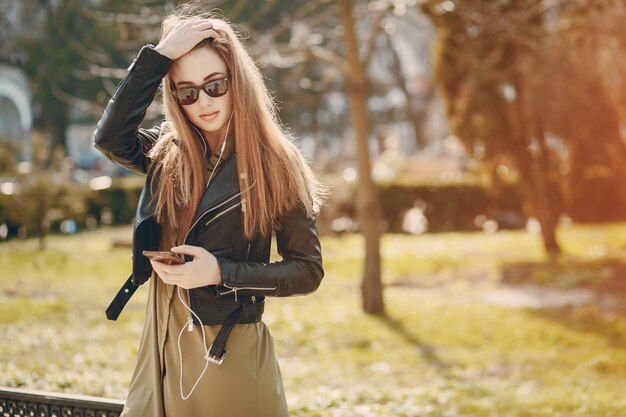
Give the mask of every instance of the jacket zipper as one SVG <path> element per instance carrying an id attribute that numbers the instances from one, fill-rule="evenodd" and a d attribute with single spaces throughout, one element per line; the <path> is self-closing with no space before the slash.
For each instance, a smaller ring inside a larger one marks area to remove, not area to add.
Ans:
<path id="1" fill-rule="evenodd" d="M 215 206 L 209 208 L 204 211 L 196 220 L 191 226 L 188 230 L 183 241 L 183 244 L 186 244 L 187 238 L 192 229 L 196 226 L 199 221 L 208 213 L 222 206 L 235 198 L 241 194 L 242 193 L 237 193 L 231 197 Z"/>
<path id="2" fill-rule="evenodd" d="M 190 232 L 197 224 L 207 213 L 217 209 L 228 203 L 237 197 L 242 195 L 244 193 L 240 191 L 232 196 L 223 201 L 216 205 L 205 210 L 197 219 L 188 230 L 183 241 L 184 245 Z M 254 187 L 256 180 L 253 184 L 248 187 L 246 191 Z M 228 208 L 231 209 L 238 205 Z M 239 206 L 242 203 L 238 203 Z"/>
<path id="3" fill-rule="evenodd" d="M 236 195 L 224 202 L 219 204 L 218 206 L 205 210 L 192 225 L 188 230 L 183 241 L 183 244 L 186 244 L 187 238 L 190 232 L 205 214 L 209 212 L 214 210 L 217 207 L 219 207 L 236 197 L 238 196 Z M 187 296 L 188 304 L 189 308 L 193 310 L 192 303 L 191 304 L 190 290 L 188 289 L 185 291 L 187 292 Z M 189 320 L 192 321 L 192 315 L 191 315 L 190 313 Z M 218 214 L 218 216 L 225 212 L 223 211 Z M 226 210 L 230 210 L 232 208 L 230 208 Z M 236 207 L 236 204 L 235 206 L 232 207 Z"/>
<path id="4" fill-rule="evenodd" d="M 193 308 L 191 304 L 190 291 L 189 289 L 186 289 L 187 295 L 188 305 L 190 310 L 193 310 Z M 188 331 L 192 331 L 193 327 L 193 320 L 191 312 L 189 315 L 189 320 Z"/>
<path id="5" fill-rule="evenodd" d="M 210 208 L 204 211 L 198 218 L 198 220 L 206 215 L 208 212 L 213 211 L 225 205 L 230 202 L 234 199 L 243 194 L 244 193 L 240 191 L 240 192 L 228 198 L 222 202 L 217 205 Z M 223 210 L 213 217 L 207 221 L 206 221 L 205 225 L 207 226 L 215 220 L 238 206 L 242 206 L 242 212 L 243 210 L 243 201 L 241 201 Z M 197 222 L 194 222 L 193 226 L 188 230 L 191 230 L 195 226 Z M 252 188 L 255 184 L 253 183 L 248 189 Z M 248 251 L 249 253 L 249 246 Z"/>
<path id="6" fill-rule="evenodd" d="M 234 298 L 236 303 L 238 301 L 238 297 L 237 292 L 241 290 L 265 291 L 274 291 L 278 288 L 276 286 L 270 287 L 233 287 L 229 286 L 226 284 L 222 284 L 222 285 L 230 290 L 219 294 L 220 296 L 229 294 L 234 293 Z"/>
<path id="7" fill-rule="evenodd" d="M 186 244 L 189 233 L 206 214 L 219 208 L 223 206 L 242 194 L 241 191 L 222 202 L 217 205 L 205 210 L 197 219 L 188 230 L 183 241 L 183 244 Z M 241 202 L 237 202 L 236 204 L 232 205 L 221 211 L 205 223 L 208 225 L 214 221 L 228 212 L 241 205 Z M 190 291 L 186 290 L 187 294 L 187 298 L 189 307 L 193 310 L 192 304 L 191 302 Z M 188 320 L 193 320 L 191 314 Z M 250 245 L 248 248 L 248 252 L 249 254 Z"/>
<path id="8" fill-rule="evenodd" d="M 197 219 L 187 231 L 183 240 L 183 244 L 187 244 L 187 239 L 190 232 L 205 214 L 211 210 L 215 209 L 215 207 L 204 211 Z M 190 310 L 193 310 L 190 294 L 190 290 L 186 289 L 188 305 Z M 189 315 L 189 322 L 188 331 L 193 331 L 193 318 L 191 312 Z M 204 153 L 206 156 L 207 150 L 207 146 L 206 141 L 202 140 L 204 147 Z M 217 164 L 213 169 L 213 173 L 216 173 L 220 165 L 218 160 Z M 200 136 L 200 138 L 203 138 L 199 130 L 193 126 L 192 126 Z M 206 183 L 205 193 L 209 186 L 210 181 Z"/>
<path id="9" fill-rule="evenodd" d="M 241 191 L 217 205 L 205 210 L 196 220 L 187 231 L 183 240 L 183 244 L 187 244 L 187 239 L 190 232 L 206 214 L 228 203 L 243 193 Z M 220 212 L 215 216 L 206 222 L 207 225 L 228 212 L 242 204 L 241 201 L 225 209 Z M 186 289 L 189 308 L 193 310 L 190 295 L 190 290 Z M 237 302 L 237 293 L 238 289 L 234 289 L 235 295 L 235 302 Z M 246 191 L 255 186 L 256 180 L 246 190 Z M 189 318 L 190 323 L 193 323 L 193 319 L 190 313 Z M 267 290 L 276 290 L 276 286 L 272 288 L 267 288 Z M 248 255 L 249 257 L 250 244 L 248 246 Z M 257 301 L 253 296 L 253 304 Z M 257 290 L 265 290 L 264 288 L 260 288 Z M 217 165 L 214 169 L 214 172 L 217 168 Z M 206 189 L 209 185 L 208 183 Z"/>
<path id="10" fill-rule="evenodd" d="M 207 213 L 211 211 L 213 211 L 225 205 L 237 197 L 241 195 L 241 192 L 239 192 L 230 197 L 216 205 L 205 210 L 200 217 L 202 217 Z"/>
<path id="11" fill-rule="evenodd" d="M 207 226 L 216 220 L 220 217 L 231 211 L 239 206 L 241 206 L 241 202 L 237 202 L 237 203 L 221 211 L 207 221 L 205 222 L 205 226 Z"/>
<path id="12" fill-rule="evenodd" d="M 217 205 L 206 210 L 201 214 L 188 230 L 183 241 L 183 245 L 187 243 L 187 239 L 190 232 L 202 218 L 207 213 L 214 210 L 219 207 L 220 207 L 227 203 L 242 193 L 238 193 Z M 186 290 L 187 296 L 187 300 L 189 308 L 193 311 L 193 307 L 191 302 L 190 291 L 189 289 Z M 188 330 L 191 331 L 192 327 L 193 319 L 192 314 L 189 314 L 189 320 L 190 324 Z"/>

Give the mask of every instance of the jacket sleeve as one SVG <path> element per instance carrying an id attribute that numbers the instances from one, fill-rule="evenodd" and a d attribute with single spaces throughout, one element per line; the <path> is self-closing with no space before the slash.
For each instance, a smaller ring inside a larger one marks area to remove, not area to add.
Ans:
<path id="1" fill-rule="evenodd" d="M 217 295 L 233 294 L 238 295 L 279 296 L 304 295 L 315 291 L 319 286 L 324 275 L 320 243 L 318 237 L 315 217 L 308 217 L 303 207 L 299 205 L 290 211 L 282 218 L 279 228 L 276 232 L 276 237 L 278 253 L 284 259 L 267 264 L 260 262 L 237 262 L 229 259 L 217 258 L 223 284 L 217 287 Z"/>
<path id="2" fill-rule="evenodd" d="M 140 51 L 137 57 L 129 67 L 128 72 L 119 84 L 113 96 L 108 103 L 93 135 L 94 146 L 113 162 L 130 170 L 137 173 L 146 173 L 147 169 L 146 153 L 157 139 L 160 131 L 160 125 L 150 129 L 139 128 L 147 109 L 152 102 L 163 77 L 167 74 L 174 61 L 154 50 L 152 45 L 146 45 Z"/>

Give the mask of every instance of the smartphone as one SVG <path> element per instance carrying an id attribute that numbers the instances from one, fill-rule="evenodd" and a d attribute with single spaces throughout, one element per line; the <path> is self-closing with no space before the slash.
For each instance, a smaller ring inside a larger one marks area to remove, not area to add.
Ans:
<path id="1" fill-rule="evenodd" d="M 182 255 L 174 253 L 170 251 L 147 251 L 143 250 L 143 255 L 153 260 L 157 261 L 162 262 L 169 265 L 176 265 L 185 263 L 184 259 L 183 259 Z"/>

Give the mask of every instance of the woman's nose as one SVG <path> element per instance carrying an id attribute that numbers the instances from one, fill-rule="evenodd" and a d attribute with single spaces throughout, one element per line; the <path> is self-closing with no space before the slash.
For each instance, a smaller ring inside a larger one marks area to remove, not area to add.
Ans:
<path id="1" fill-rule="evenodd" d="M 208 104 L 212 102 L 213 98 L 208 95 L 205 91 L 201 89 L 199 93 L 198 101 L 202 104 Z"/>

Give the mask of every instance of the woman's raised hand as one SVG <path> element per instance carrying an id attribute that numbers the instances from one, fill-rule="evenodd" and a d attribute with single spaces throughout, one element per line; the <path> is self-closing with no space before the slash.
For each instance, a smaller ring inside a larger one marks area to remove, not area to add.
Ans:
<path id="1" fill-rule="evenodd" d="M 207 20 L 195 19 L 182 22 L 173 28 L 159 43 L 155 48 L 156 51 L 174 60 L 184 55 L 192 49 L 197 44 L 204 39 L 212 36 L 216 37 L 217 33 L 213 29 L 213 23 Z"/>

